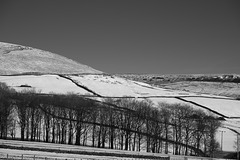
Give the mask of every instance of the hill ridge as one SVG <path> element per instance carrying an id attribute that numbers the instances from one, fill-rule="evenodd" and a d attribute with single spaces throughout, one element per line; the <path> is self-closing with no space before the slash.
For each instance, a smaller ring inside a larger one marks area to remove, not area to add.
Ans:
<path id="1" fill-rule="evenodd" d="M 79 63 L 73 60 L 58 54 L 47 51 L 26 46 L 21 45 L 2 42 L 0 42 L 0 75 L 4 75 L 19 74 L 31 72 L 39 73 L 62 74 L 69 74 L 92 73 L 104 73 L 93 68 L 92 67 Z"/>

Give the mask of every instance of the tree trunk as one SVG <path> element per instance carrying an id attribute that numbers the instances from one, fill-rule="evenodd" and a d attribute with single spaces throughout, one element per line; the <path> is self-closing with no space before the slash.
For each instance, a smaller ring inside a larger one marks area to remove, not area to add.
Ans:
<path id="1" fill-rule="evenodd" d="M 52 129 L 52 143 L 55 143 L 55 124 L 53 124 Z"/>
<path id="2" fill-rule="evenodd" d="M 94 123 L 92 131 L 92 147 L 96 146 L 95 145 L 95 131 L 96 125 Z"/>
<path id="3" fill-rule="evenodd" d="M 69 128 L 68 140 L 68 144 L 73 144 L 73 134 L 72 136 L 73 132 L 72 121 L 70 121 Z"/>
<path id="4" fill-rule="evenodd" d="M 126 132 L 125 139 L 125 150 L 128 150 L 129 138 L 129 132 Z"/>
<path id="5" fill-rule="evenodd" d="M 80 145 L 81 133 L 81 123 L 80 125 L 78 121 L 77 127 L 76 138 L 75 144 L 78 145 Z"/>

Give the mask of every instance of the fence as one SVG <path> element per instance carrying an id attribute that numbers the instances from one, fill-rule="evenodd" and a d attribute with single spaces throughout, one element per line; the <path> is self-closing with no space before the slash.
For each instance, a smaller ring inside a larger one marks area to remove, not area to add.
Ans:
<path id="1" fill-rule="evenodd" d="M 0 139 L 0 145 L 10 147 L 9 149 L 5 148 L 0 148 L 0 159 L 15 160 L 73 160 L 226 160 L 228 159 L 223 159 L 204 157 L 181 156 L 179 155 L 169 155 L 156 153 L 142 152 L 138 152 L 118 150 L 110 150 L 98 148 L 85 147 L 81 146 L 69 145 L 62 144 L 46 143 L 23 141 L 4 140 Z M 24 150 L 20 150 L 20 148 L 24 148 Z M 73 154 L 71 153 L 76 152 Z M 82 154 L 77 154 L 80 153 Z"/>
<path id="2" fill-rule="evenodd" d="M 186 156 L 174 155 L 170 155 L 170 160 L 234 160 L 232 159 L 227 159 L 217 158 L 203 157 L 190 156 Z"/>
<path id="3" fill-rule="evenodd" d="M 0 159 L 9 160 L 229 160 L 227 159 L 212 158 L 206 157 L 200 157 L 182 156 L 176 156 L 172 155 L 168 157 L 164 157 L 148 158 L 137 158 L 111 157 L 102 157 L 98 156 L 94 157 L 95 156 L 90 157 L 87 155 L 78 155 L 73 158 L 71 158 L 67 157 L 69 155 L 65 155 L 66 157 L 61 157 L 61 155 L 57 156 L 49 156 L 28 154 L 14 154 L 0 153 Z"/>
<path id="4" fill-rule="evenodd" d="M 59 158 L 53 157 L 49 157 L 39 156 L 33 155 L 23 154 L 25 155 L 21 154 L 2 154 L 4 153 L 0 154 L 0 159 L 11 160 L 62 160 Z M 69 158 L 68 160 L 70 160 Z"/>
<path id="5" fill-rule="evenodd" d="M 111 160 L 115 159 L 116 160 L 120 159 L 127 160 L 150 160 L 154 159 L 165 160 L 169 160 L 169 156 L 167 155 L 156 153 L 130 151 L 118 150 L 112 150 L 100 148 L 96 148 L 80 146 L 72 145 L 60 144 L 48 143 L 36 142 L 24 141 L 8 140 L 4 140 L 0 139 L 0 145 L 4 146 L 8 146 L 11 149 L 16 149 L 14 150 L 22 149 L 22 150 L 21 154 L 26 153 L 28 149 L 29 150 L 34 150 L 42 153 L 44 152 L 48 155 L 53 156 L 54 153 L 59 155 L 62 154 L 70 155 L 74 158 L 68 158 L 69 160 L 78 159 L 80 159 L 79 156 L 84 158 L 87 157 L 87 159 L 107 159 Z M 14 154 L 10 150 L 8 155 L 10 158 L 10 154 Z M 36 153 L 31 153 L 33 160 L 33 155 Z M 35 158 L 40 156 L 38 156 L 36 154 Z M 76 158 L 75 157 L 78 155 L 78 157 Z M 0 148 L 0 152 L 1 154 L 1 150 Z M 60 159 L 64 159 L 62 158 L 60 157 Z M 6 154 L 5 157 L 3 158 L 6 158 Z M 18 153 L 20 152 L 19 150 Z M 22 155 L 17 155 L 20 156 Z"/>
<path id="6" fill-rule="evenodd" d="M 8 154 L 0 153 L 0 159 L 9 160 L 169 160 L 169 158 L 165 157 L 162 159 L 156 158 L 152 159 L 144 158 L 127 158 L 117 157 L 113 158 L 103 157 L 95 157 L 89 158 L 82 156 L 83 157 L 73 158 L 68 158 L 56 157 L 46 156 L 48 157 L 43 156 L 27 154 Z"/>

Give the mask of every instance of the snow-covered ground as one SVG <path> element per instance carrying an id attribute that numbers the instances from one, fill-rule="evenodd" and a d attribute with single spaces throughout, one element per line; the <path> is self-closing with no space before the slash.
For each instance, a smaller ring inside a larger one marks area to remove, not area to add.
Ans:
<path id="1" fill-rule="evenodd" d="M 198 104 L 200 104 L 212 110 L 220 113 L 227 117 L 240 117 L 240 101 L 236 100 L 222 99 L 209 98 L 203 97 L 183 97 L 183 99 L 194 102 Z"/>
<path id="2" fill-rule="evenodd" d="M 10 87 L 11 87 L 17 91 L 28 90 L 34 90 L 38 93 L 44 93 L 48 94 L 49 93 L 62 94 L 66 94 L 70 92 L 82 95 L 86 94 L 90 94 L 91 96 L 91 93 L 87 91 L 86 90 L 76 86 L 75 84 L 68 80 L 57 75 L 44 75 L 40 76 L 30 75 L 25 75 L 23 76 L 0 76 L 0 82 L 4 82 L 5 83 Z"/>
<path id="3" fill-rule="evenodd" d="M 116 76 L 104 75 L 80 75 L 78 76 L 67 76 L 70 78 L 75 82 L 80 85 L 84 86 L 92 90 L 98 94 L 102 96 L 113 97 L 121 97 L 125 96 L 136 97 L 143 97 L 158 96 L 166 97 L 187 96 L 198 96 L 202 94 L 189 93 L 191 92 L 189 92 L 172 90 L 155 87 L 145 83 L 134 81 L 122 78 Z M 210 96 L 208 95 L 202 95 L 205 96 Z"/>
<path id="4" fill-rule="evenodd" d="M 220 117 L 222 116 L 227 117 L 223 127 L 227 127 L 235 130 L 240 133 L 240 118 L 240 101 L 224 97 L 204 94 L 192 93 L 184 91 L 180 91 L 160 88 L 156 87 L 140 82 L 133 81 L 122 78 L 115 76 L 110 75 L 88 74 L 77 75 L 67 75 L 63 76 L 55 75 L 39 75 L 5 76 L 0 76 L 0 82 L 5 82 L 9 86 L 19 91 L 27 89 L 33 89 L 37 92 L 46 93 L 66 94 L 70 92 L 80 95 L 94 95 L 99 98 L 114 97 L 133 97 L 141 99 L 146 98 L 151 99 L 155 105 L 160 102 L 173 103 L 181 103 L 188 104 L 192 106 L 197 109 L 201 109 L 207 112 L 211 111 Z M 235 138 L 233 135 L 229 134 L 232 138 L 232 142 L 227 142 L 233 146 L 233 141 Z M 235 119 L 231 119 L 231 117 L 235 117 Z M 233 150 L 232 148 L 226 150 Z"/>
<path id="5" fill-rule="evenodd" d="M 129 159 L 133 160 L 135 158 L 129 158 L 127 157 L 132 157 L 132 155 L 152 156 L 161 157 L 168 157 L 168 155 L 164 154 L 157 153 L 143 152 L 132 151 L 118 150 L 110 149 L 96 148 L 81 146 L 62 144 L 49 143 L 37 142 L 24 141 L 8 140 L 4 140 L 0 139 L 0 144 L 15 147 L 21 147 L 37 149 L 41 149 L 43 150 L 48 149 L 54 150 L 57 152 L 82 152 L 87 153 L 87 151 L 89 155 L 74 154 L 66 153 L 58 153 L 52 152 L 38 151 L 34 151 L 13 149 L 2 149 L 0 148 L 0 158 L 6 158 L 7 154 L 12 155 L 20 155 L 18 156 L 24 155 L 29 157 L 31 155 L 32 158 L 35 154 L 35 157 L 49 158 L 74 159 L 101 159 L 110 160 L 124 159 L 129 160 Z M 105 156 L 102 154 L 112 154 L 112 156 Z M 121 155 L 125 155 L 121 157 L 118 156 Z M 1 153 L 4 153 L 4 155 L 2 154 Z M 5 157 L 1 157 L 4 156 L 5 154 Z M 102 156 L 99 155 L 101 154 Z"/>
<path id="6" fill-rule="evenodd" d="M 6 158 L 8 157 L 10 159 L 32 159 L 54 159 L 59 160 L 59 159 L 63 160 L 67 159 L 68 160 L 74 160 L 78 159 L 85 160 L 91 160 L 95 159 L 100 160 L 118 160 L 122 159 L 121 157 L 107 156 L 86 155 L 75 154 L 57 153 L 52 152 L 36 151 L 25 150 L 7 149 L 1 148 L 0 151 L 0 158 Z M 125 158 L 123 159 L 129 160 L 133 160 L 133 158 Z"/>
<path id="7" fill-rule="evenodd" d="M 103 97 L 124 97 L 124 96 L 140 98 L 149 97 L 159 97 L 163 98 L 166 97 L 183 97 L 194 96 L 215 97 L 217 98 L 221 96 L 216 96 L 204 94 L 199 94 L 182 91 L 173 90 L 160 88 L 152 86 L 148 84 L 140 82 L 128 80 L 123 78 L 121 78 L 114 76 L 109 75 L 87 74 L 89 75 L 67 76 L 66 77 L 55 75 L 31 75 L 9 76 L 0 76 L 0 82 L 4 82 L 9 86 L 19 91 L 29 89 L 33 89 L 38 92 L 45 93 L 67 94 L 69 92 L 73 92 L 80 95 L 90 94 L 91 96 L 92 91 Z M 224 96 L 220 98 L 225 98 Z"/>
<path id="8" fill-rule="evenodd" d="M 196 93 L 202 93 L 218 95 L 225 96 L 234 97 L 238 97 L 240 94 L 240 83 L 226 82 L 212 82 L 194 81 L 182 81 L 178 82 L 172 82 L 160 85 L 161 86 L 164 88 L 179 90 L 183 90 Z"/>
<path id="9" fill-rule="evenodd" d="M 24 150 L 14 149 L 10 149 L 0 148 L 0 159 L 6 159 L 34 159 L 38 160 L 43 159 L 52 159 L 59 160 L 63 159 L 72 160 L 78 159 L 85 160 L 95 160 L 93 159 L 102 160 L 153 160 L 150 158 L 151 159 L 145 158 L 135 158 L 131 157 L 134 155 L 137 156 L 141 155 L 142 156 L 155 156 L 155 160 L 158 157 L 170 157 L 170 160 L 186 160 L 184 159 L 193 160 L 202 160 L 207 158 L 202 157 L 174 155 L 145 152 L 128 151 L 107 149 L 95 148 L 79 146 L 60 144 L 36 142 L 20 141 L 4 140 L 0 140 L 0 144 L 4 144 L 10 146 L 11 146 L 15 144 L 25 147 L 41 148 L 42 149 L 49 148 L 53 148 L 58 149 L 62 151 L 79 151 L 81 150 L 86 152 L 91 151 L 89 152 L 94 152 L 94 150 L 97 152 L 101 151 L 103 153 L 111 153 L 121 155 L 125 155 L 124 157 L 110 156 L 89 155 L 83 154 L 60 153 L 55 152 L 37 151 Z M 223 159 L 215 158 L 215 160 L 225 160 Z"/>

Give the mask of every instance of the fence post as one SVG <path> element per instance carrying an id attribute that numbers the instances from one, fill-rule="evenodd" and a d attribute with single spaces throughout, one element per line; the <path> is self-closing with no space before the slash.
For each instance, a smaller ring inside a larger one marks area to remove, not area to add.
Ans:
<path id="1" fill-rule="evenodd" d="M 8 160 L 8 153 L 7 155 L 7 160 Z"/>
<path id="2" fill-rule="evenodd" d="M 35 160 L 35 156 L 34 154 L 33 160 Z"/>

